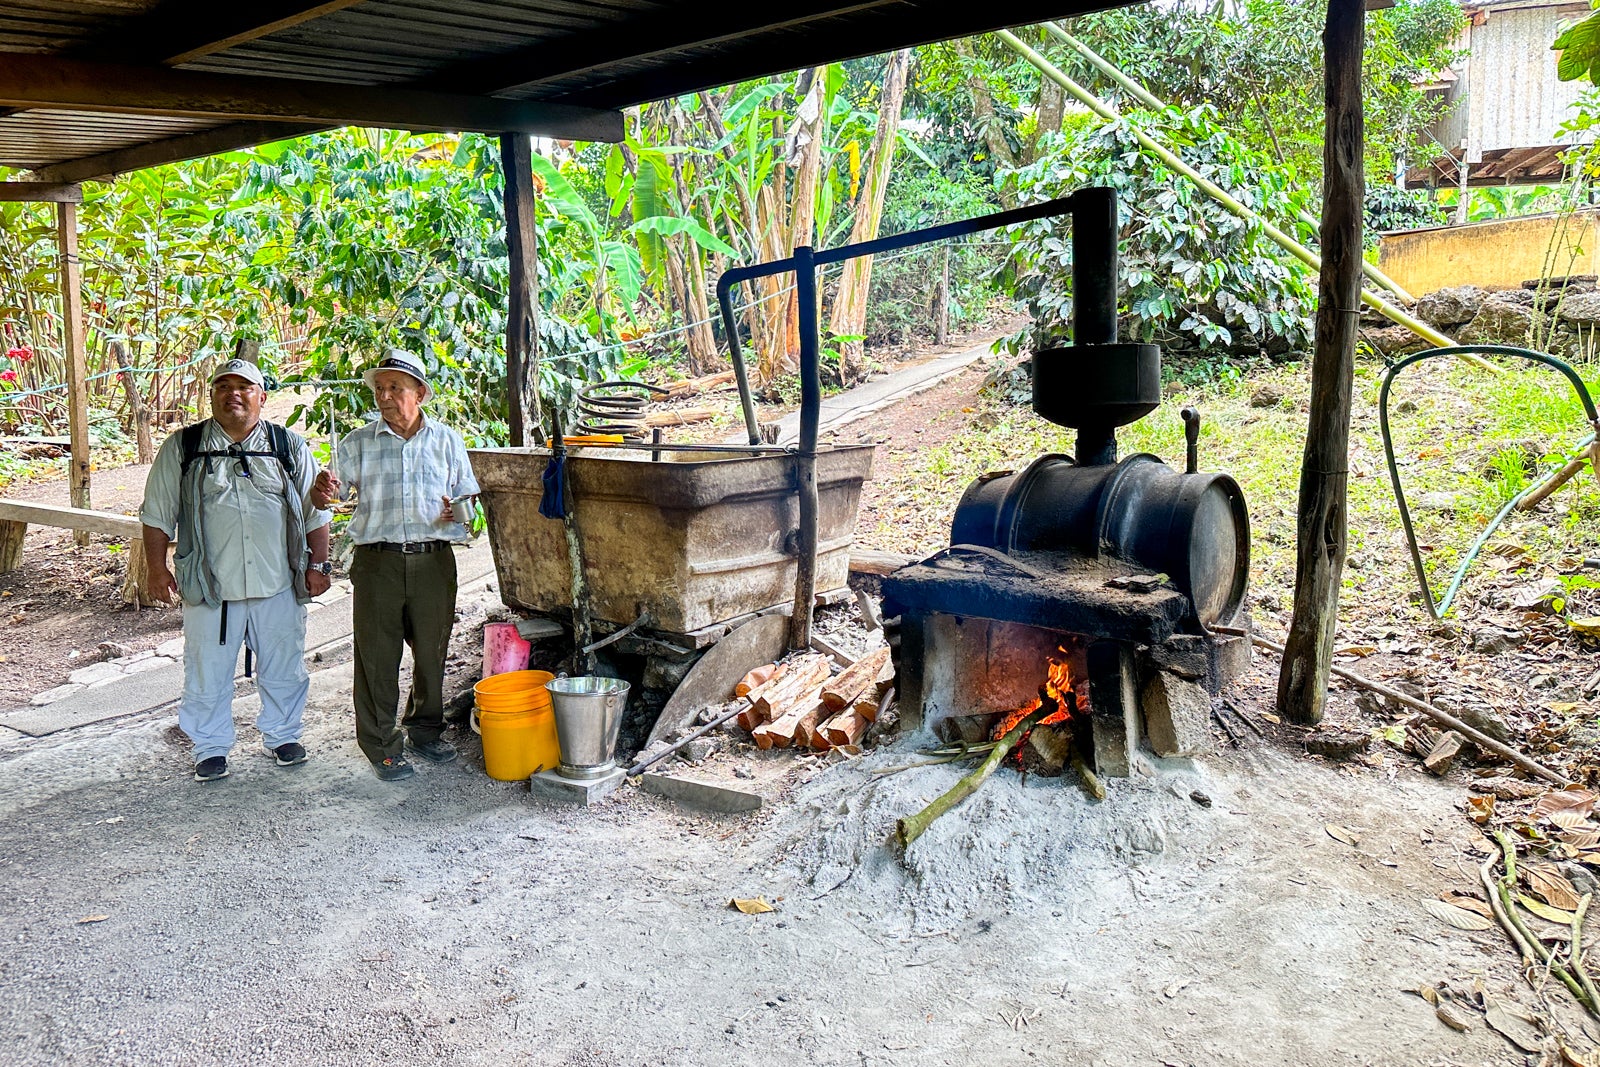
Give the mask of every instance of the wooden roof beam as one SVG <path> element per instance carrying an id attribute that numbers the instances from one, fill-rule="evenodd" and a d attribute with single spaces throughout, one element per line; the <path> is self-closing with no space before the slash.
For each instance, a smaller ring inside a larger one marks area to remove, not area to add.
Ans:
<path id="1" fill-rule="evenodd" d="M 195 159 L 322 131 L 333 127 L 323 125 L 248 122 L 234 123 L 192 134 L 155 141 L 37 168 L 32 172 L 39 182 L 66 183 L 107 179 L 112 176 L 149 167 Z"/>
<path id="2" fill-rule="evenodd" d="M 621 29 L 609 27 L 537 44 L 487 62 L 476 62 L 453 67 L 428 80 L 470 92 L 509 92 L 533 87 L 621 63 L 632 64 L 689 48 L 716 45 L 743 39 L 753 33 L 800 28 L 814 21 L 899 5 L 900 0 L 796 0 L 783 8 L 740 0 L 721 0 L 700 7 L 715 11 L 716 34 L 706 34 L 700 19 L 685 19 L 677 9 L 638 19 Z"/>
<path id="3" fill-rule="evenodd" d="M 213 0 L 168 0 L 131 24 L 121 24 L 115 32 L 71 51 L 72 58 L 128 61 L 177 66 L 350 7 L 363 0 L 325 0 L 315 3 L 304 0 L 252 0 L 248 3 L 220 4 Z"/>
<path id="4" fill-rule="evenodd" d="M 0 202 L 32 202 L 81 203 L 83 198 L 81 186 L 69 183 L 53 183 L 33 181 L 0 181 Z"/>
<path id="5" fill-rule="evenodd" d="M 565 105 L 434 92 L 387 85 L 366 86 L 277 78 L 242 77 L 163 68 L 121 66 L 16 54 L 0 65 L 0 105 L 32 109 L 79 110 L 183 117 L 440 131 L 515 132 L 569 139 L 616 142 L 623 138 L 621 112 Z"/>

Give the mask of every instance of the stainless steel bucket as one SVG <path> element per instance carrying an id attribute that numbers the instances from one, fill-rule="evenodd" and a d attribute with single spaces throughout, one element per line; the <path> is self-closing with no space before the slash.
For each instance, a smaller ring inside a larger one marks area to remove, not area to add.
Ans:
<path id="1" fill-rule="evenodd" d="M 558 774 L 571 779 L 585 780 L 603 777 L 615 769 L 614 754 L 629 688 L 627 681 L 595 676 L 554 678 L 546 684 L 552 703 L 559 749 Z"/>

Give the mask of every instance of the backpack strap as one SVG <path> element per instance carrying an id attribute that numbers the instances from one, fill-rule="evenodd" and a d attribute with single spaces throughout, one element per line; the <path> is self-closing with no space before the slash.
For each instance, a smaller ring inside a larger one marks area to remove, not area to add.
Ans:
<path id="1" fill-rule="evenodd" d="M 181 457 L 180 477 L 186 474 L 193 461 L 200 455 L 200 446 L 204 429 L 204 420 L 185 426 L 181 431 Z"/>
<path id="2" fill-rule="evenodd" d="M 295 455 L 290 448 L 288 431 L 282 425 L 262 420 L 268 431 L 272 453 L 284 470 L 291 485 L 298 474 L 296 468 Z"/>

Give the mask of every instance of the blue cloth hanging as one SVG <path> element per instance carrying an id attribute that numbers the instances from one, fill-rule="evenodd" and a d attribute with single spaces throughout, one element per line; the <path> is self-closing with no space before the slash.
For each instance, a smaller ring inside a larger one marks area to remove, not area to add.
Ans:
<path id="1" fill-rule="evenodd" d="M 550 519 L 563 519 L 567 516 L 564 499 L 565 493 L 565 454 L 551 455 L 542 475 L 543 491 L 538 508 L 540 515 Z"/>

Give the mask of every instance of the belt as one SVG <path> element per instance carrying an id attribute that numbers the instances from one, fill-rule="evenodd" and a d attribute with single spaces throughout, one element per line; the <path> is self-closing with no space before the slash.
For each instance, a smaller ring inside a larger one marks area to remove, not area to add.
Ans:
<path id="1" fill-rule="evenodd" d="M 442 540 L 432 539 L 421 541 L 410 541 L 401 543 L 385 542 L 379 542 L 371 543 L 361 546 L 386 551 L 407 554 L 423 554 L 450 548 L 451 542 Z"/>

